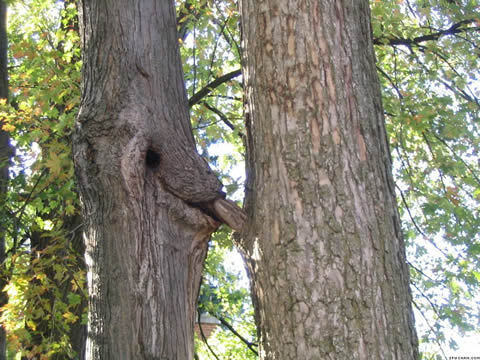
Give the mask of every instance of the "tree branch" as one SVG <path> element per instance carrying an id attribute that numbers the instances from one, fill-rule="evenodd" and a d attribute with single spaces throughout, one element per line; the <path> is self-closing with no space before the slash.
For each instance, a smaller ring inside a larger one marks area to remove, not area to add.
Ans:
<path id="1" fill-rule="evenodd" d="M 410 283 L 419 293 L 430 305 L 430 306 L 435 314 L 440 318 L 441 316 L 440 312 L 437 305 L 433 303 L 433 301 L 419 288 L 415 282 L 411 281 L 410 282 Z"/>
<path id="2" fill-rule="evenodd" d="M 455 94 L 461 97 L 467 101 L 475 104 L 480 107 L 480 103 L 478 99 L 473 95 L 469 94 L 462 89 L 458 87 L 454 80 L 450 80 L 453 85 L 451 85 L 444 80 L 437 78 L 436 80 L 444 86 Z M 444 63 L 460 78 L 463 77 L 458 72 L 447 60 L 447 59 L 436 51 L 429 50 Z M 410 47 L 410 55 L 416 56 L 415 57 L 416 62 L 426 71 L 429 72 L 430 70 L 428 66 L 424 64 L 414 51 Z M 424 52 L 426 48 L 418 44 L 420 51 Z M 473 94 L 471 90 L 467 85 L 467 89 Z"/>
<path id="3" fill-rule="evenodd" d="M 413 268 L 413 269 L 424 277 L 428 278 L 429 280 L 433 282 L 437 285 L 445 289 L 446 290 L 448 290 L 448 287 L 442 282 L 435 279 L 428 275 L 420 269 L 407 260 L 406 262 L 409 267 Z"/>
<path id="4" fill-rule="evenodd" d="M 432 135 L 448 149 L 454 157 L 464 165 L 470 172 L 472 176 L 477 182 L 480 186 L 480 178 L 476 175 L 475 170 L 460 157 L 445 140 L 436 134 L 432 131 L 429 131 Z"/>
<path id="5" fill-rule="evenodd" d="M 247 345 L 247 346 L 254 354 L 258 356 L 258 352 L 252 347 L 254 346 L 258 346 L 258 345 L 251 342 L 246 339 L 234 329 L 232 325 L 231 325 L 222 317 L 212 312 L 208 312 L 222 323 L 221 324 L 228 328 L 229 330 L 243 342 Z"/>
<path id="6" fill-rule="evenodd" d="M 437 334 L 437 332 L 430 323 L 429 321 L 418 304 L 413 300 L 412 299 L 412 303 L 414 306 L 419 312 L 423 318 L 425 322 L 431 331 L 435 334 Z M 438 337 L 435 337 L 434 340 L 437 344 L 439 348 L 445 359 L 447 358 L 442 346 L 439 340 L 438 341 Z"/>
<path id="7" fill-rule="evenodd" d="M 219 198 L 213 202 L 212 210 L 216 217 L 231 228 L 236 231 L 240 232 L 245 224 L 247 216 L 245 212 L 234 202 L 232 200 Z"/>
<path id="8" fill-rule="evenodd" d="M 210 105 L 206 102 L 202 102 L 203 105 L 208 109 L 216 114 L 231 130 L 235 130 L 235 127 L 221 111 L 214 107 Z"/>
<path id="9" fill-rule="evenodd" d="M 404 98 L 400 91 L 398 87 L 394 82 L 393 80 L 383 69 L 378 66 L 376 66 L 377 70 L 378 71 L 388 80 L 394 89 L 396 91 L 399 98 L 399 99 L 403 99 Z"/>
<path id="10" fill-rule="evenodd" d="M 451 27 L 445 30 L 441 30 L 431 34 L 419 36 L 412 39 L 404 38 L 378 38 L 373 40 L 374 45 L 388 45 L 392 46 L 397 45 L 403 45 L 407 46 L 412 45 L 417 45 L 423 42 L 429 41 L 436 40 L 443 36 L 450 35 L 472 31 L 479 31 L 480 27 L 460 27 L 463 25 L 467 25 L 472 23 L 476 20 L 470 19 L 464 20 L 452 25 Z"/>
<path id="11" fill-rule="evenodd" d="M 199 103 L 202 99 L 216 88 L 226 82 L 232 79 L 241 75 L 241 69 L 236 69 L 238 70 L 233 71 L 222 76 L 214 80 L 208 84 L 203 88 L 194 94 L 188 101 L 189 107 Z"/>
<path id="12" fill-rule="evenodd" d="M 211 347 L 208 343 L 207 339 L 203 331 L 203 329 L 201 323 L 201 315 L 199 311 L 198 314 L 198 319 L 197 321 L 201 335 L 202 339 L 206 345 L 209 350 L 215 358 L 216 360 L 220 360 L 219 358 Z"/>
<path id="13" fill-rule="evenodd" d="M 410 219 L 418 233 L 443 255 L 446 259 L 449 259 L 449 254 L 448 254 L 435 243 L 430 237 L 425 234 L 419 226 L 414 218 L 413 214 L 412 214 L 405 197 L 398 185 L 395 185 L 399 192 L 401 197 L 401 199 L 406 209 Z M 457 265 L 458 265 L 458 261 L 454 258 L 452 256 L 452 261 Z"/>

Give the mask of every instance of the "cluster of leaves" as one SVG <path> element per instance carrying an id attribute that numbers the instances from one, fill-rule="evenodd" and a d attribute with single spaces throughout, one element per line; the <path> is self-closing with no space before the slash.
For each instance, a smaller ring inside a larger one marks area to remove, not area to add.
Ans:
<path id="1" fill-rule="evenodd" d="M 480 320 L 479 296 L 480 274 L 480 166 L 479 160 L 480 71 L 480 20 L 478 16 L 479 4 L 474 1 L 456 1 L 433 0 L 429 1 L 376 1 L 372 3 L 373 25 L 379 73 L 383 90 L 383 100 L 394 163 L 394 171 L 411 269 L 411 280 L 417 317 L 422 342 L 438 344 L 437 350 L 424 348 L 425 358 L 442 349 L 444 342 L 448 340 L 450 347 L 455 348 L 455 341 L 446 331 L 453 328 L 461 334 L 477 328 Z"/>
<path id="2" fill-rule="evenodd" d="M 212 316 L 220 320 L 220 324 L 216 332 L 208 339 L 198 336 L 196 343 L 196 353 L 201 359 L 220 358 L 235 360 L 250 359 L 257 359 L 258 346 L 252 306 L 248 289 L 248 284 L 241 271 L 241 260 L 238 254 L 233 253 L 233 246 L 230 234 L 220 231 L 214 235 L 212 244 L 210 248 L 202 286 L 199 299 L 198 311 Z"/>
<path id="3" fill-rule="evenodd" d="M 81 334 L 85 321 L 85 275 L 77 196 L 74 190 L 73 168 L 71 158 L 70 137 L 80 96 L 80 53 L 78 32 L 76 28 L 76 8 L 74 3 L 67 2 L 61 3 L 51 0 L 33 0 L 10 3 L 8 24 L 10 101 L 1 108 L 3 129 L 9 132 L 16 153 L 10 166 L 10 178 L 5 208 L 1 218 L 2 226 L 6 231 L 5 243 L 8 255 L 1 274 L 7 285 L 8 303 L 3 305 L 1 321 L 7 331 L 10 356 L 20 355 L 29 358 L 74 358 L 75 352 L 72 348 L 73 334 Z"/>
<path id="4" fill-rule="evenodd" d="M 235 0 L 188 0 L 178 4 L 178 22 L 180 49 L 183 61 L 185 81 L 191 109 L 191 120 L 199 151 L 217 171 L 229 195 L 233 195 L 242 185 L 243 173 L 235 170 L 243 160 L 243 139 L 244 135 L 243 108 L 243 89 L 240 77 L 240 51 L 239 14 Z"/>
<path id="5" fill-rule="evenodd" d="M 9 295 L 9 302 L 2 308 L 2 323 L 7 331 L 10 353 L 21 353 L 24 357 L 45 359 L 60 358 L 74 358 L 76 354 L 72 346 L 72 341 L 70 334 L 86 321 L 84 309 L 86 296 L 84 292 L 85 273 L 78 270 L 81 257 L 68 249 L 61 232 L 59 239 L 50 239 L 48 246 L 44 250 L 32 252 L 19 252 L 10 258 L 11 265 L 15 270 L 10 276 L 10 281 L 4 290 Z"/>

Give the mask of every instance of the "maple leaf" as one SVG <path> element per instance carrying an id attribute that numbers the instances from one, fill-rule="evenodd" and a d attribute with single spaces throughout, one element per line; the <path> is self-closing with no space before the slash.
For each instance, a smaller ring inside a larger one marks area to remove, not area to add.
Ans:
<path id="1" fill-rule="evenodd" d="M 59 154 L 54 153 L 51 153 L 49 158 L 48 159 L 45 163 L 45 165 L 50 169 L 52 176 L 56 176 L 60 175 L 62 169 L 61 164 L 61 160 L 58 155 Z"/>

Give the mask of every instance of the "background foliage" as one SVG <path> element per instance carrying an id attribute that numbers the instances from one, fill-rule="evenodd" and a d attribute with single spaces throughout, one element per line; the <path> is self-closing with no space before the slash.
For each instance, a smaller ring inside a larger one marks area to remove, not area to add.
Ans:
<path id="1" fill-rule="evenodd" d="M 432 359 L 455 347 L 456 336 L 478 331 L 480 320 L 480 236 L 479 83 L 480 39 L 480 6 L 473 0 L 371 0 L 372 22 L 379 77 L 382 85 L 384 108 L 390 140 L 399 202 L 407 245 L 418 330 L 424 359 Z M 85 303 L 83 250 L 78 202 L 74 187 L 70 143 L 73 121 L 79 105 L 81 60 L 75 1 L 35 0 L 9 1 L 9 52 L 10 100 L 0 105 L 3 129 L 9 132 L 16 153 L 12 160 L 6 208 L 0 219 L 6 231 L 7 259 L 2 268 L 2 276 L 7 282 L 8 303 L 3 306 L 1 320 L 8 333 L 10 358 L 74 358 L 83 332 Z M 214 166 L 230 197 L 240 201 L 243 196 L 243 98 L 240 67 L 241 49 L 237 3 L 233 0 L 186 0 L 177 2 L 177 22 L 193 128 L 200 153 Z M 214 315 L 223 322 L 218 331 L 206 342 L 198 338 L 196 350 L 199 359 L 256 359 L 256 335 L 247 282 L 229 231 L 223 228 L 212 239 L 199 302 L 199 310 Z"/>

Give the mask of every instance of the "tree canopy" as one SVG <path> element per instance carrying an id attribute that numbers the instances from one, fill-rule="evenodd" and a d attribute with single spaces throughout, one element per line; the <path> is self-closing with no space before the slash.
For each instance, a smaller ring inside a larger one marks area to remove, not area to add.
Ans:
<path id="1" fill-rule="evenodd" d="M 480 164 L 479 156 L 480 70 L 480 6 L 474 0 L 371 0 L 373 34 L 379 75 L 382 85 L 384 110 L 394 167 L 397 194 L 406 241 L 417 326 L 424 358 L 428 359 L 456 348 L 455 337 L 477 331 L 480 318 Z M 10 356 L 75 358 L 75 329 L 85 321 L 85 275 L 78 200 L 75 189 L 71 151 L 71 135 L 79 104 L 81 63 L 76 4 L 74 0 L 16 0 L 8 2 L 8 60 L 10 98 L 0 104 L 0 117 L 15 149 L 10 168 L 10 178 L 0 221 L 5 232 L 6 256 L 2 269 L 9 301 L 2 309 L 1 321 L 7 332 Z M 237 2 L 233 0 L 177 0 L 177 24 L 192 123 L 200 154 L 213 166 L 230 197 L 240 201 L 243 197 L 244 126 L 241 69 L 241 40 Z M 209 313 L 221 320 L 221 329 L 206 341 L 198 340 L 196 350 L 200 358 L 256 359 L 256 338 L 252 307 L 245 278 L 230 259 L 235 256 L 231 231 L 222 227 L 211 240 L 199 302 L 199 311 Z"/>

